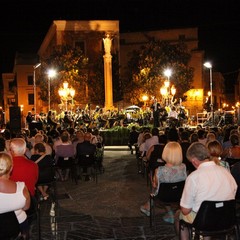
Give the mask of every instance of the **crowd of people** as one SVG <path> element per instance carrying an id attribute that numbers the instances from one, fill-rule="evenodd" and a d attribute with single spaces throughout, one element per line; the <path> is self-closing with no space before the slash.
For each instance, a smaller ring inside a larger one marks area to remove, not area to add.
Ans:
<path id="1" fill-rule="evenodd" d="M 233 125 L 212 128 L 199 126 L 195 128 L 186 128 L 173 124 L 162 128 L 155 126 L 151 128 L 137 124 L 138 128 L 134 125 L 130 132 L 128 145 L 132 155 L 135 149 L 137 155 L 142 159 L 149 170 L 149 178 L 152 186 L 151 193 L 155 195 L 161 190 L 160 184 L 166 182 L 185 181 L 185 185 L 180 203 L 180 211 L 167 206 L 163 220 L 169 223 L 175 223 L 177 230 L 179 218 L 192 223 L 203 200 L 228 200 L 240 196 L 240 192 L 237 187 L 240 183 L 240 162 L 233 165 L 228 163 L 227 158 L 240 159 L 240 127 Z M 44 124 L 47 126 L 40 129 L 29 127 L 36 120 L 29 113 L 28 128 L 15 133 L 6 129 L 1 133 L 0 140 L 0 193 L 1 201 L 0 214 L 11 211 L 15 212 L 22 233 L 27 239 L 28 219 L 28 210 L 36 197 L 36 192 L 42 201 L 49 199 L 48 187 L 57 175 L 58 181 L 68 181 L 73 163 L 79 165 L 78 175 L 87 181 L 91 179 L 89 167 L 92 163 L 88 163 L 81 159 L 81 155 L 93 155 L 99 158 L 99 169 L 103 168 L 102 164 L 104 140 L 100 134 L 101 125 L 83 119 L 84 113 L 81 113 L 81 122 L 77 127 L 66 111 L 60 125 L 56 119 L 53 112 L 49 111 Z M 148 216 L 150 215 L 149 200 L 139 207 L 141 212 Z M 187 229 L 180 232 L 182 239 L 188 239 Z M 112 116 L 106 120 L 111 121 Z M 95 114 L 99 114 L 97 109 Z"/>
<path id="2" fill-rule="evenodd" d="M 201 203 L 205 200 L 217 200 L 221 201 L 234 199 L 239 197 L 240 175 L 240 128 L 236 125 L 227 125 L 222 128 L 217 127 L 213 128 L 199 126 L 193 129 L 185 128 L 167 128 L 163 129 L 155 128 L 151 129 L 142 127 L 139 132 L 133 127 L 130 136 L 136 139 L 130 143 L 135 147 L 137 156 L 141 158 L 144 163 L 147 170 L 149 179 L 151 182 L 151 190 L 150 194 L 157 195 L 161 190 L 160 183 L 171 183 L 185 180 L 185 185 L 180 202 L 180 208 L 179 210 L 166 206 L 166 213 L 163 217 L 163 220 L 169 223 L 175 223 L 175 228 L 180 235 L 181 233 L 181 239 L 188 239 L 189 235 L 187 229 L 178 229 L 180 218 L 187 222 L 192 223 L 200 207 Z M 140 207 L 140 211 L 145 215 L 150 216 L 149 199 Z M 236 163 L 231 165 L 227 159 L 234 158 Z"/>
<path id="3" fill-rule="evenodd" d="M 67 181 L 73 164 L 76 169 L 77 177 L 87 181 L 91 180 L 91 175 L 88 169 L 92 163 L 88 162 L 82 162 L 81 154 L 92 154 L 100 171 L 103 167 L 103 148 L 104 142 L 97 129 L 93 131 L 92 128 L 75 130 L 71 128 L 67 130 L 54 128 L 47 132 L 43 130 L 34 129 L 34 132 L 27 129 L 22 130 L 16 133 L 11 132 L 7 129 L 1 133 L 0 142 L 0 215 L 9 212 L 14 212 L 18 220 L 20 232 L 25 239 L 29 239 L 29 235 L 30 216 L 36 208 L 35 208 L 37 201 L 43 201 L 48 200 L 49 196 L 49 184 L 56 180 L 60 181 Z M 10 239 L 5 233 L 0 233 L 1 239 Z"/>

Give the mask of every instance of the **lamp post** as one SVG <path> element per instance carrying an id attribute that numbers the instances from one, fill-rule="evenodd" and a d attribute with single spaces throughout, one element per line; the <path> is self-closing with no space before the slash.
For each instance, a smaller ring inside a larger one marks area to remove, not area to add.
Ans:
<path id="1" fill-rule="evenodd" d="M 211 122 L 213 126 L 214 124 L 214 116 L 213 101 L 213 86 L 212 71 L 212 64 L 210 62 L 206 62 L 205 61 L 204 66 L 209 69 L 209 72 L 210 76 L 209 74 L 210 84 L 210 101 L 211 117 Z"/>
<path id="2" fill-rule="evenodd" d="M 168 78 L 167 79 L 164 83 L 164 86 L 161 87 L 160 92 L 164 100 L 164 103 L 166 99 L 166 104 L 167 106 L 170 105 L 170 101 L 171 103 L 173 99 L 175 94 L 176 94 L 176 89 L 174 85 L 171 86 L 170 82 L 170 78 L 172 74 L 172 70 L 171 69 L 167 69 L 164 71 L 164 75 Z"/>
<path id="3" fill-rule="evenodd" d="M 37 106 L 36 101 L 37 101 L 36 94 L 36 74 L 35 72 L 37 68 L 41 66 L 41 63 L 37 63 L 37 64 L 33 66 L 34 71 L 33 73 L 33 77 L 34 91 L 34 118 L 36 122 L 36 116 L 37 112 L 36 107 Z"/>
<path id="4" fill-rule="evenodd" d="M 65 104 L 65 111 L 69 110 L 68 109 L 68 106 L 67 106 L 69 98 L 70 96 L 72 105 L 73 107 L 73 98 L 75 94 L 75 89 L 71 88 L 73 87 L 69 88 L 68 86 L 68 82 L 65 81 L 63 84 L 63 88 L 59 88 L 58 92 L 59 94 L 59 95 L 64 102 Z"/>
<path id="5" fill-rule="evenodd" d="M 166 98 L 166 102 L 167 107 L 170 103 L 170 100 L 172 100 L 176 92 L 176 89 L 173 84 L 171 88 L 170 87 L 170 78 L 172 74 L 172 70 L 168 68 L 164 71 L 164 75 L 168 78 L 167 79 L 164 83 L 164 85 L 160 90 L 161 95 Z"/>
<path id="6" fill-rule="evenodd" d="M 147 95 L 143 95 L 142 98 L 142 99 L 144 102 L 144 108 L 146 111 L 146 101 L 148 100 L 148 96 Z"/>
<path id="7" fill-rule="evenodd" d="M 56 71 L 54 69 L 50 69 L 49 71 L 48 69 L 48 111 L 50 111 L 50 105 L 51 101 L 50 94 L 50 80 L 54 77 L 56 76 Z"/>

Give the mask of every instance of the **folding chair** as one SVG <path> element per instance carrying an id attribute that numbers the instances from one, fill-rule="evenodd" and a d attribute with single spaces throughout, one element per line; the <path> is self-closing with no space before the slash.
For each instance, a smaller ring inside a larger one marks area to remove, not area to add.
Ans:
<path id="1" fill-rule="evenodd" d="M 181 182 L 169 183 L 161 183 L 159 187 L 159 190 L 157 195 L 150 194 L 150 226 L 151 228 L 154 224 L 155 226 L 155 201 L 159 201 L 161 204 L 165 205 L 178 204 L 180 203 L 180 199 L 182 195 L 183 190 L 185 183 L 185 181 L 179 181 Z"/>
<path id="2" fill-rule="evenodd" d="M 83 170 L 90 169 L 91 172 L 90 175 L 93 176 L 94 179 L 97 185 L 98 177 L 97 179 L 98 166 L 96 160 L 96 155 L 94 154 L 80 154 L 78 157 L 78 164 L 79 168 Z M 86 173 L 82 172 L 84 173 L 82 174 L 87 174 L 87 171 Z"/>
<path id="3" fill-rule="evenodd" d="M 236 216 L 236 202 L 233 198 L 233 200 L 219 201 L 203 201 L 197 214 L 193 222 L 194 223 L 188 223 L 183 220 L 179 220 L 180 238 L 181 240 L 181 232 L 187 227 L 189 234 L 189 239 L 196 239 L 194 238 L 200 239 L 201 237 L 212 236 L 221 237 L 225 236 L 226 237 L 230 234 L 234 234 L 236 238 L 233 239 L 239 239 L 239 229 Z"/>
<path id="4" fill-rule="evenodd" d="M 14 211 L 10 212 L 2 213 L 0 215 L 0 239 L 21 239 L 20 228 L 16 215 Z"/>
<path id="5" fill-rule="evenodd" d="M 230 169 L 235 163 L 240 162 L 240 159 L 232 158 L 229 157 L 224 160 L 229 163 Z"/>

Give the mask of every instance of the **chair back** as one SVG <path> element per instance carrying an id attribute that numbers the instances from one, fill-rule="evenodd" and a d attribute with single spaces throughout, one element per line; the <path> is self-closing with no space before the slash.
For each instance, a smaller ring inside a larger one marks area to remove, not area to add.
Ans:
<path id="1" fill-rule="evenodd" d="M 0 239 L 14 239 L 19 235 L 20 231 L 20 227 L 16 216 L 14 211 L 10 212 L 2 213 L 0 215 Z"/>
<path id="2" fill-rule="evenodd" d="M 224 160 L 229 163 L 230 169 L 235 163 L 240 162 L 240 159 L 239 158 L 235 159 L 237 158 L 231 158 L 229 157 Z"/>
<path id="3" fill-rule="evenodd" d="M 80 165 L 83 164 L 92 165 L 95 161 L 95 154 L 80 154 L 78 157 L 78 162 Z"/>
<path id="4" fill-rule="evenodd" d="M 156 197 L 161 201 L 166 202 L 180 202 L 180 201 L 182 194 L 185 183 L 185 181 L 179 181 L 181 182 L 169 183 L 160 183 L 159 189 L 158 193 Z"/>
<path id="5" fill-rule="evenodd" d="M 221 201 L 203 201 L 197 214 L 192 225 L 194 228 L 200 231 L 216 231 L 228 229 L 232 227 L 236 224 L 236 203 L 234 199 L 233 200 Z"/>

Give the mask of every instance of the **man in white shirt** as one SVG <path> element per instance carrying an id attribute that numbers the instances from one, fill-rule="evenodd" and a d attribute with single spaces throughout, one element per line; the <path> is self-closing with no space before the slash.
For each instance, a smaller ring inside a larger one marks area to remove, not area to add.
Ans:
<path id="1" fill-rule="evenodd" d="M 196 142 L 191 144 L 187 151 L 186 155 L 189 161 L 193 164 L 196 169 L 187 177 L 180 204 L 181 209 L 176 214 L 176 219 L 175 224 L 177 231 L 179 231 L 178 227 L 179 223 L 178 220 L 181 219 L 185 220 L 187 222 L 192 223 L 200 207 L 201 203 L 205 200 L 222 200 L 220 201 L 235 199 L 237 185 L 235 181 L 230 172 L 223 167 L 218 165 L 213 161 L 209 160 L 209 154 L 208 150 L 204 144 Z M 185 240 L 189 239 L 187 228 L 183 230 L 181 230 L 181 239 Z"/>

